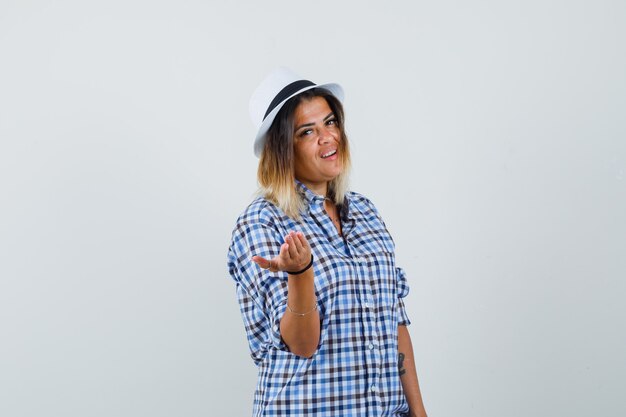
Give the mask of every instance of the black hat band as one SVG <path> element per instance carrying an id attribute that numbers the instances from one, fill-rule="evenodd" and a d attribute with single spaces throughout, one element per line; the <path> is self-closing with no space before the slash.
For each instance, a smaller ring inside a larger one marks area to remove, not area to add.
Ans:
<path id="1" fill-rule="evenodd" d="M 300 90 L 307 87 L 317 85 L 312 82 L 308 80 L 299 80 L 289 84 L 282 89 L 274 98 L 270 104 L 263 118 L 264 121 L 270 112 L 284 100 Z"/>

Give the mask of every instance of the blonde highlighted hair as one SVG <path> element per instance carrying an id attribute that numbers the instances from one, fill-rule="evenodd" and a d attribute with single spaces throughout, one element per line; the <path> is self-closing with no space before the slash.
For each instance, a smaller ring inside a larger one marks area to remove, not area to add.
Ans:
<path id="1" fill-rule="evenodd" d="M 338 205 L 343 204 L 348 188 L 348 180 L 350 165 L 350 156 L 348 140 L 344 128 L 344 113 L 342 103 L 327 90 L 320 88 L 312 88 L 288 100 L 280 110 L 267 133 L 265 144 L 259 162 L 257 175 L 260 188 L 259 193 L 278 207 L 288 216 L 295 220 L 300 220 L 300 214 L 305 208 L 305 202 L 302 196 L 296 191 L 294 157 L 294 118 L 295 110 L 301 102 L 310 100 L 316 97 L 324 98 L 335 115 L 340 131 L 339 154 L 343 166 L 342 173 L 329 182 L 328 193 L 327 197 L 331 198 Z"/>

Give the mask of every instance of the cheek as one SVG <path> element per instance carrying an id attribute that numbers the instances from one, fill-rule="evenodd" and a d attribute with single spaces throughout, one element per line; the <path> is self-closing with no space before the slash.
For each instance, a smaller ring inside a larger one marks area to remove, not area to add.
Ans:
<path id="1" fill-rule="evenodd" d="M 303 146 L 296 146 L 294 150 L 294 162 L 295 162 L 294 166 L 296 175 L 303 175 L 307 171 L 308 161 L 306 150 Z"/>
<path id="2" fill-rule="evenodd" d="M 294 157 L 296 161 L 301 161 L 305 158 L 301 157 L 303 156 L 303 152 L 302 151 L 301 146 L 295 146 L 294 149 Z"/>
<path id="3" fill-rule="evenodd" d="M 296 159 L 304 162 L 308 162 L 314 158 L 314 153 L 312 149 L 305 144 L 301 144 L 301 145 L 295 147 L 294 151 L 295 157 Z"/>

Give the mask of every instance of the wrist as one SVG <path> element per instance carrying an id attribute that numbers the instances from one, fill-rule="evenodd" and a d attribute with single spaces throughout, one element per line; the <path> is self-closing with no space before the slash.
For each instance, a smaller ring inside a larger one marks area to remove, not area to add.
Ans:
<path id="1" fill-rule="evenodd" d="M 303 268 L 299 270 L 295 271 L 284 271 L 291 275 L 299 275 L 305 272 L 311 268 L 313 264 L 314 258 L 312 253 L 311 256 L 309 263 Z"/>

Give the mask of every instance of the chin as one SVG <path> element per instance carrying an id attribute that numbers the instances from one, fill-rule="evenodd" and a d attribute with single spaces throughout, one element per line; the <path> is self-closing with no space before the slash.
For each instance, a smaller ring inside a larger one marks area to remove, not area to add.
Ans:
<path id="1" fill-rule="evenodd" d="M 333 179 L 342 174 L 343 171 L 343 167 L 337 167 L 326 171 L 327 176 Z"/>
<path id="2" fill-rule="evenodd" d="M 334 180 L 342 173 L 340 172 L 333 175 L 329 175 L 328 177 L 328 180 L 327 181 L 329 182 Z"/>

